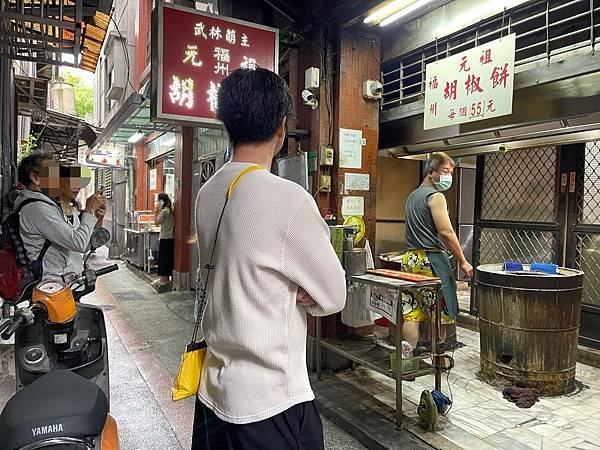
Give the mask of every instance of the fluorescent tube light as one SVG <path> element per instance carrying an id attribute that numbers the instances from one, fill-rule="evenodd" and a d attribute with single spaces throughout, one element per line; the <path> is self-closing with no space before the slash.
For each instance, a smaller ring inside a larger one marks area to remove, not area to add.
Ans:
<path id="1" fill-rule="evenodd" d="M 398 11 L 399 9 L 403 8 L 402 3 L 406 3 L 410 0 L 395 0 L 377 9 L 371 14 L 365 18 L 363 22 L 366 23 L 376 22 L 386 18 Z"/>
<path id="2" fill-rule="evenodd" d="M 391 23 L 395 22 L 401 18 L 406 16 L 422 8 L 428 4 L 432 2 L 432 0 L 418 0 L 407 7 L 400 10 L 380 22 L 380 26 L 383 27 Z"/>
<path id="3" fill-rule="evenodd" d="M 134 144 L 138 142 L 144 138 L 145 136 L 144 132 L 138 131 L 137 132 L 133 134 L 129 137 L 127 141 L 132 144 Z"/>

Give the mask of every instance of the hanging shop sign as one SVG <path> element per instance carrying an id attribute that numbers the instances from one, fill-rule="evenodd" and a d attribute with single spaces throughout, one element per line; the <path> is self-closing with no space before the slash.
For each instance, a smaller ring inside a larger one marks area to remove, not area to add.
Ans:
<path id="1" fill-rule="evenodd" d="M 86 163 L 92 163 L 109 166 L 120 167 L 125 165 L 125 146 L 118 144 L 107 143 L 86 158 Z"/>
<path id="2" fill-rule="evenodd" d="M 425 130 L 475 121 L 512 114 L 515 49 L 515 33 L 507 36 L 430 64 L 426 65 L 424 125 Z"/>
<path id="3" fill-rule="evenodd" d="M 218 105 L 218 93 L 221 81 L 232 72 L 240 67 L 252 69 L 259 67 L 277 72 L 279 34 L 278 30 L 244 21 L 228 18 L 175 5 L 159 3 L 153 12 L 152 35 L 152 85 L 153 91 L 151 109 L 152 119 L 167 122 L 185 123 L 197 126 L 220 126 L 220 122 L 216 120 L 216 112 Z"/>

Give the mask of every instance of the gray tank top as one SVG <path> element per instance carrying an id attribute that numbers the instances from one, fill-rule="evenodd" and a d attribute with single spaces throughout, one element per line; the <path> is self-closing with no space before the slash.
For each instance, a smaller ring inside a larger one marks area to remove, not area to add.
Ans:
<path id="1" fill-rule="evenodd" d="M 429 197 L 435 193 L 440 192 L 433 187 L 422 185 L 408 196 L 406 203 L 406 245 L 407 249 L 434 249 L 445 250 L 445 247 L 440 240 L 437 231 L 428 203 Z"/>

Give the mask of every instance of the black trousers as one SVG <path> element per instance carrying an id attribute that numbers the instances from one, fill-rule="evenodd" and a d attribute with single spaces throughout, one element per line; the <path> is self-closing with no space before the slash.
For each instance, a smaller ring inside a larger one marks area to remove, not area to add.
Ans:
<path id="1" fill-rule="evenodd" d="M 166 276 L 168 277 L 172 275 L 173 268 L 174 262 L 174 239 L 159 239 L 158 269 L 158 276 Z"/>
<path id="2" fill-rule="evenodd" d="M 192 450 L 318 450 L 324 450 L 323 432 L 322 423 L 314 401 L 298 404 L 275 416 L 265 420 L 253 423 L 241 425 L 231 424 L 220 419 L 200 401 L 196 399 L 192 444 Z"/>

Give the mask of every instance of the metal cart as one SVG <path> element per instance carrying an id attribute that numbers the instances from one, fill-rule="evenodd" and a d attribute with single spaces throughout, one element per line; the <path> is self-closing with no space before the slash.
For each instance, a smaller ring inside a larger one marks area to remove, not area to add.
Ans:
<path id="1" fill-rule="evenodd" d="M 367 275 L 347 276 L 348 283 L 352 282 L 385 287 L 393 290 L 397 293 L 396 302 L 397 300 L 395 327 L 396 328 L 395 343 L 396 369 L 394 369 L 369 355 L 369 351 L 374 348 L 372 343 L 360 343 L 332 338 L 321 338 L 321 317 L 316 317 L 316 336 L 317 376 L 321 380 L 322 364 L 322 349 L 324 348 L 350 360 L 357 364 L 371 369 L 396 380 L 396 422 L 398 427 L 402 427 L 402 381 L 435 373 L 435 390 L 441 390 L 441 370 L 436 362 L 442 354 L 439 340 L 441 325 L 441 311 L 440 302 L 441 282 L 437 281 L 417 283 L 368 274 Z M 402 292 L 416 291 L 425 288 L 435 288 L 435 320 L 431 351 L 433 364 L 415 371 L 404 373 L 402 369 L 402 335 L 403 321 Z"/>

